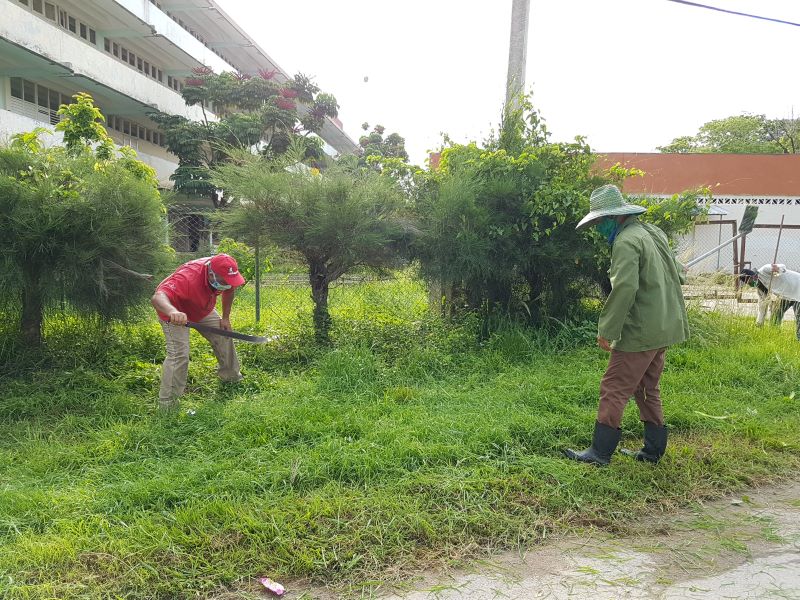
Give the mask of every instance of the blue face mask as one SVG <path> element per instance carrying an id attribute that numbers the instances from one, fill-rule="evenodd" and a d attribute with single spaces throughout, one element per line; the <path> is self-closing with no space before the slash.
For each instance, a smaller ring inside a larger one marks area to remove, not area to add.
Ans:
<path id="1" fill-rule="evenodd" d="M 209 284 L 214 290 L 219 291 L 225 291 L 231 289 L 232 286 L 221 281 L 216 274 L 210 267 L 208 264 L 208 272 L 210 276 Z"/>
<path id="2" fill-rule="evenodd" d="M 596 226 L 596 230 L 607 239 L 609 244 L 613 243 L 614 240 L 618 231 L 619 224 L 615 219 L 608 217 L 604 217 Z"/>

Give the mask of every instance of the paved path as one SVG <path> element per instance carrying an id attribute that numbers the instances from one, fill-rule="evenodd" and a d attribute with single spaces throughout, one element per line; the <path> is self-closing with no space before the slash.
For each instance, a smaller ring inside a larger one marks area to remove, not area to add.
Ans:
<path id="1" fill-rule="evenodd" d="M 800 599 L 800 487 L 799 483 L 754 491 L 747 495 L 716 502 L 653 525 L 651 532 L 641 536 L 617 538 L 597 533 L 582 537 L 568 537 L 533 549 L 522 555 L 513 553 L 498 556 L 470 570 L 451 573 L 427 573 L 409 584 L 411 589 L 404 593 L 378 596 L 387 600 L 416 600 L 563 599 L 590 598 L 594 600 L 617 599 L 736 599 L 779 598 Z"/>

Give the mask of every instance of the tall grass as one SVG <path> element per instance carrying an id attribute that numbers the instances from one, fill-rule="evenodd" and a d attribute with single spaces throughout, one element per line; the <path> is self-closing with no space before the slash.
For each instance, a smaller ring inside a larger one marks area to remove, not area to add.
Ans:
<path id="1" fill-rule="evenodd" d="M 270 346 L 239 346 L 246 380 L 235 386 L 217 383 L 209 346 L 193 333 L 189 387 L 179 417 L 164 419 L 153 414 L 164 345 L 155 319 L 110 327 L 69 318 L 49 319 L 46 356 L 8 357 L 0 383 L 0 598 L 210 598 L 231 590 L 255 590 L 254 577 L 266 574 L 279 579 L 311 578 L 356 590 L 404 568 L 538 542 L 554 531 L 589 526 L 624 532 L 647 514 L 795 473 L 800 463 L 800 348 L 789 327 L 756 330 L 750 321 L 694 313 L 692 341 L 669 351 L 662 389 L 672 439 L 665 459 L 655 467 L 617 458 L 604 470 L 563 460 L 561 449 L 588 445 L 596 409 L 598 383 L 608 357 L 594 346 L 592 322 L 555 323 L 548 333 L 506 324 L 484 339 L 478 322 L 441 323 L 426 314 L 423 290 L 406 282 L 377 285 L 368 301 L 332 303 L 337 324 L 334 349 L 315 350 L 302 320 L 272 292 L 264 296 L 288 317 L 254 324 L 248 293 L 237 299 L 233 321 L 240 329 L 279 332 L 283 337 Z M 632 448 L 642 443 L 635 405 L 625 413 L 623 443 Z M 406 309 L 381 312 L 387 298 L 400 294 Z"/>

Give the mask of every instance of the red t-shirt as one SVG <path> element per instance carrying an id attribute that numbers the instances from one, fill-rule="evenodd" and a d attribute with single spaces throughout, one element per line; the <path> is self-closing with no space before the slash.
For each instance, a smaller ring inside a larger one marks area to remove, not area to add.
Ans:
<path id="1" fill-rule="evenodd" d="M 206 264 L 212 257 L 207 257 L 188 262 L 179 267 L 175 272 L 160 283 L 155 292 L 165 293 L 176 309 L 186 314 L 189 322 L 198 322 L 210 314 L 215 307 L 217 297 L 222 293 L 213 289 L 208 282 L 208 273 Z M 168 321 L 169 317 L 157 310 L 160 320 Z"/>

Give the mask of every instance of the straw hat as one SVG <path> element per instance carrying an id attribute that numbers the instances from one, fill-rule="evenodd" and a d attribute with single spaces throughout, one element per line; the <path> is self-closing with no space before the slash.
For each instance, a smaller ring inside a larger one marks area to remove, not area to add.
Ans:
<path id="1" fill-rule="evenodd" d="M 601 218 L 607 216 L 631 215 L 646 212 L 646 208 L 638 205 L 628 204 L 623 197 L 619 189 L 614 185 L 608 184 L 595 189 L 592 193 L 590 199 L 590 212 L 577 224 L 576 229 L 580 229 Z"/>

